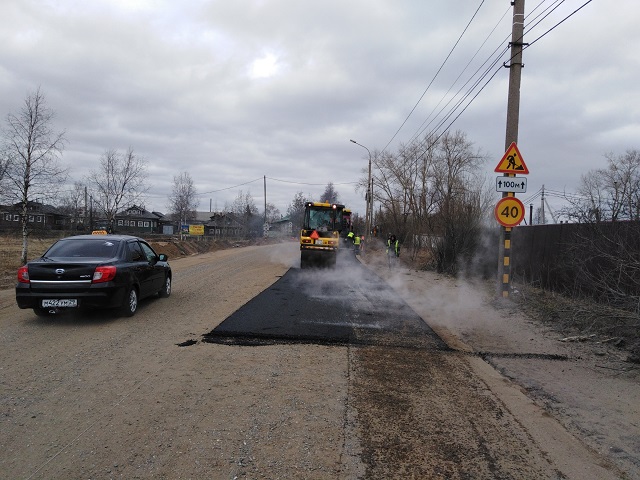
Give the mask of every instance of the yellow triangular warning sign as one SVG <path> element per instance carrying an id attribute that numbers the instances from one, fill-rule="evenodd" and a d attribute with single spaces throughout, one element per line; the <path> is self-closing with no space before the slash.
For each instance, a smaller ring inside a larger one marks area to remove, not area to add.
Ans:
<path id="1" fill-rule="evenodd" d="M 523 174 L 528 174 L 529 171 L 519 151 L 515 142 L 513 142 L 508 149 L 497 166 L 494 171 L 500 173 Z"/>

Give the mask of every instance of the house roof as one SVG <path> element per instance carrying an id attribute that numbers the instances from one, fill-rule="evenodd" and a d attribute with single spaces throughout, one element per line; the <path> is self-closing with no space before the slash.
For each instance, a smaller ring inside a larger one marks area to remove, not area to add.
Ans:
<path id="1" fill-rule="evenodd" d="M 216 212 L 195 212 L 195 216 L 194 220 L 198 222 L 208 222 L 215 213 Z"/>
<path id="2" fill-rule="evenodd" d="M 67 216 L 66 214 L 60 212 L 58 208 L 52 205 L 33 201 L 29 201 L 27 204 L 27 211 L 31 213 L 52 214 L 52 215 Z M 12 205 L 4 205 L 0 206 L 0 209 L 12 211 L 20 211 L 22 207 L 22 203 L 16 203 Z"/>
<path id="3" fill-rule="evenodd" d="M 164 215 L 158 212 L 150 212 L 142 207 L 134 205 L 116 214 L 116 217 L 131 217 L 151 219 L 156 220 L 162 218 Z M 130 213 L 134 210 L 141 212 L 139 213 Z"/>

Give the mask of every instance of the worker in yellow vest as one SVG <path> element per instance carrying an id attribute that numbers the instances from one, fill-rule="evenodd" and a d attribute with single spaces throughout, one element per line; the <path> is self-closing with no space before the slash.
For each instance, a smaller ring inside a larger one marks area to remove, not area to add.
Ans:
<path id="1" fill-rule="evenodd" d="M 397 257 L 401 256 L 400 255 L 400 244 L 395 235 L 391 234 L 388 238 L 387 243 L 387 255 L 391 255 Z"/>
<path id="2" fill-rule="evenodd" d="M 353 242 L 355 251 L 356 256 L 357 255 L 360 253 L 360 249 L 361 239 L 359 235 L 355 235 L 353 238 Z"/>
<path id="3" fill-rule="evenodd" d="M 354 235 L 353 231 L 349 231 L 346 237 L 347 246 L 349 249 L 353 245 Z"/>

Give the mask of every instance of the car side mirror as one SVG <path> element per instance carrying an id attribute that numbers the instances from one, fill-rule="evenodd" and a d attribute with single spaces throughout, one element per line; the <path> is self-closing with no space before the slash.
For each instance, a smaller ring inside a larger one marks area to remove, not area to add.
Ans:
<path id="1" fill-rule="evenodd" d="M 159 254 L 158 256 L 158 260 L 164 262 L 168 261 L 168 256 L 165 254 Z"/>

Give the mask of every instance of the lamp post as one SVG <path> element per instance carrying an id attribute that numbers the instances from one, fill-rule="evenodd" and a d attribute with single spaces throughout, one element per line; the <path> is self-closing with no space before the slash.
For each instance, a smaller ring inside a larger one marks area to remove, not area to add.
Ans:
<path id="1" fill-rule="evenodd" d="M 366 198 L 366 219 L 365 217 L 366 238 L 370 238 L 372 215 L 372 187 L 371 189 L 372 181 L 372 174 L 371 170 L 372 166 L 372 162 L 371 153 L 367 147 L 359 143 L 352 139 L 350 139 L 350 143 L 351 142 L 367 150 L 369 158 L 368 167 L 368 180 Z"/>

